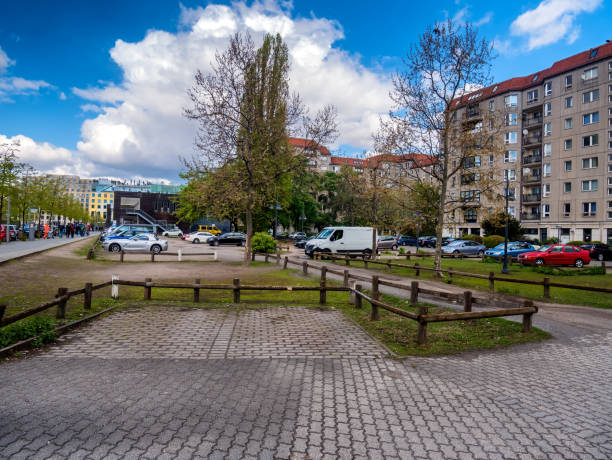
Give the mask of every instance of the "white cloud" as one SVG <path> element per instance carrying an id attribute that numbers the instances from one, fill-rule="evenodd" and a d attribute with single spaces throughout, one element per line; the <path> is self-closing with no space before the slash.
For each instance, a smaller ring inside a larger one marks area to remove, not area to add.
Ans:
<path id="1" fill-rule="evenodd" d="M 25 95 L 37 93 L 41 88 L 52 88 L 52 85 L 42 80 L 29 80 L 19 77 L 0 77 L 0 102 L 12 102 L 11 96 L 16 95 Z M 15 61 L 10 59 L 0 46 L 0 75 L 6 72 L 7 68 L 15 64 Z"/>
<path id="2" fill-rule="evenodd" d="M 265 33 L 280 33 L 289 46 L 292 63 L 290 82 L 293 91 L 299 92 L 306 104 L 314 111 L 329 103 L 337 105 L 341 132 L 337 143 L 366 148 L 371 144 L 371 133 L 377 129 L 379 115 L 389 108 L 388 92 L 390 88 L 388 78 L 362 66 L 356 58 L 333 46 L 336 41 L 343 38 L 342 28 L 335 22 L 324 18 L 291 18 L 284 5 L 268 1 L 249 5 L 234 3 L 231 7 L 216 5 L 192 9 L 181 7 L 180 29 L 177 33 L 149 30 L 143 40 L 133 43 L 117 40 L 109 55 L 123 72 L 123 80 L 116 84 L 104 83 L 97 87 L 72 89 L 75 95 L 104 106 L 89 103 L 81 106 L 83 111 L 101 111 L 99 115 L 84 122 L 81 129 L 82 140 L 77 144 L 77 150 L 86 162 L 94 163 L 98 169 L 124 170 L 123 177 L 140 174 L 146 177 L 175 177 L 181 168 L 179 156 L 192 156 L 196 126 L 182 116 L 182 110 L 189 105 L 186 90 L 192 86 L 196 68 L 208 73 L 216 51 L 225 49 L 232 34 L 238 31 L 249 31 L 256 41 Z"/>
<path id="3" fill-rule="evenodd" d="M 602 0 L 543 0 L 535 9 L 529 10 L 517 17 L 512 23 L 510 29 L 512 35 L 524 37 L 528 39 L 527 48 L 530 50 L 557 42 L 565 38 L 570 44 L 578 38 L 580 30 L 574 23 L 577 15 L 587 12 L 592 12 L 601 5 Z"/>
<path id="4" fill-rule="evenodd" d="M 66 100 L 67 98 L 66 94 L 62 91 L 63 92 L 60 92 L 59 96 L 60 100 Z"/>
<path id="5" fill-rule="evenodd" d="M 491 20 L 493 16 L 493 12 L 487 12 L 483 17 L 477 20 L 473 23 L 476 27 L 479 27 L 483 25 L 488 24 Z"/>
<path id="6" fill-rule="evenodd" d="M 14 65 L 15 61 L 11 60 L 3 50 L 0 46 L 0 74 L 4 73 L 6 69 L 7 68 L 12 65 Z"/>

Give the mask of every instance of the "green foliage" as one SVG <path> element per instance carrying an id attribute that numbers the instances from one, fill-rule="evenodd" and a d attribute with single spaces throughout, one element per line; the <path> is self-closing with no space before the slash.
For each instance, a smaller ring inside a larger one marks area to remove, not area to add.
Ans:
<path id="1" fill-rule="evenodd" d="M 580 269 L 568 269 L 556 268 L 548 266 L 533 266 L 535 267 L 530 267 L 530 271 L 549 275 L 564 276 L 573 276 L 606 275 L 605 268 L 600 266 L 594 267 L 588 267 Z"/>
<path id="2" fill-rule="evenodd" d="M 461 239 L 474 241 L 482 244 L 483 243 L 483 239 L 482 237 L 478 235 L 469 234 L 466 234 L 462 235 Z"/>
<path id="3" fill-rule="evenodd" d="M 506 213 L 502 211 L 489 217 L 482 222 L 482 227 L 487 236 L 496 235 L 505 236 Z M 524 233 L 519 221 L 509 214 L 508 219 L 508 237 L 510 241 L 519 240 Z"/>
<path id="4" fill-rule="evenodd" d="M 483 244 L 488 248 L 492 248 L 498 245 L 499 244 L 504 243 L 505 238 L 503 236 L 497 235 L 493 235 L 489 236 L 485 236 L 483 239 Z"/>
<path id="5" fill-rule="evenodd" d="M 272 253 L 275 251 L 277 243 L 270 235 L 264 232 L 258 232 L 253 235 L 252 242 L 252 247 L 254 252 L 268 253 Z"/>
<path id="6" fill-rule="evenodd" d="M 584 242 L 584 241 L 575 240 L 577 241 L 571 241 L 567 243 L 569 245 L 580 246 L 587 243 Z"/>
<path id="7" fill-rule="evenodd" d="M 38 336 L 38 337 L 33 343 L 34 346 L 39 346 L 46 343 L 55 342 L 57 335 L 53 330 L 54 326 L 53 322 L 50 318 L 42 317 L 32 317 L 15 323 L 0 329 L 0 349 L 16 342 Z"/>
<path id="8" fill-rule="evenodd" d="M 406 254 L 406 251 L 404 247 L 402 245 L 399 249 L 398 253 L 401 255 L 402 255 Z"/>
<path id="9" fill-rule="evenodd" d="M 555 237 L 551 237 L 542 242 L 543 245 L 551 244 L 555 244 L 559 243 L 559 239 Z"/>

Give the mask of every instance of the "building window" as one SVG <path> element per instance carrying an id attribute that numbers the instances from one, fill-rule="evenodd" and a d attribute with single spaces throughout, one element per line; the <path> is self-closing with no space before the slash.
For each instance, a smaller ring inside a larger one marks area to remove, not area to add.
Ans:
<path id="1" fill-rule="evenodd" d="M 476 223 L 477 221 L 477 210 L 474 208 L 470 208 L 465 210 L 464 215 L 465 222 L 470 223 Z"/>
<path id="2" fill-rule="evenodd" d="M 551 136 L 552 134 L 552 124 L 549 122 L 544 124 L 544 136 Z"/>
<path id="3" fill-rule="evenodd" d="M 549 204 L 545 204 L 542 206 L 543 212 L 543 217 L 546 218 L 550 217 L 550 206 Z"/>
<path id="4" fill-rule="evenodd" d="M 567 89 L 572 87 L 572 83 L 573 79 L 572 80 L 572 75 L 566 75 L 565 78 L 565 88 Z"/>
<path id="5" fill-rule="evenodd" d="M 513 107 L 517 107 L 518 105 L 518 95 L 509 95 L 505 97 L 505 106 L 506 108 Z"/>
<path id="6" fill-rule="evenodd" d="M 537 101 L 538 99 L 538 89 L 530 91 L 527 94 L 527 103 L 532 103 Z"/>
<path id="7" fill-rule="evenodd" d="M 489 103 L 489 109 L 490 111 L 494 111 L 495 107 L 494 100 L 490 100 Z"/>
<path id="8" fill-rule="evenodd" d="M 585 169 L 593 169 L 598 167 L 598 157 L 593 157 L 589 158 L 584 158 L 582 161 L 582 168 Z"/>
<path id="9" fill-rule="evenodd" d="M 546 143 L 545 142 L 543 151 L 545 157 L 550 156 L 552 152 L 552 144 L 550 143 Z"/>
<path id="10" fill-rule="evenodd" d="M 571 193 L 572 187 L 572 186 L 571 182 L 565 182 L 564 185 L 564 193 Z"/>
<path id="11" fill-rule="evenodd" d="M 595 216 L 596 214 L 596 202 L 583 202 L 583 215 L 586 217 L 591 216 Z"/>
<path id="12" fill-rule="evenodd" d="M 516 178 L 516 173 L 515 169 L 505 169 L 504 172 L 504 180 L 510 181 L 514 181 Z"/>
<path id="13" fill-rule="evenodd" d="M 461 191 L 460 193 L 460 197 L 461 201 L 466 202 L 480 201 L 480 192 L 477 190 L 469 190 L 467 191 Z"/>
<path id="14" fill-rule="evenodd" d="M 563 211 L 564 217 L 569 217 L 571 212 L 571 204 L 569 203 L 564 203 L 563 206 Z"/>
<path id="15" fill-rule="evenodd" d="M 543 176 L 545 177 L 549 177 L 551 174 L 551 164 L 549 163 L 545 163 L 543 166 Z"/>
<path id="16" fill-rule="evenodd" d="M 598 112 L 594 112 L 592 113 L 584 114 L 583 117 L 583 125 L 587 125 L 600 122 L 599 121 L 599 114 Z"/>
<path id="17" fill-rule="evenodd" d="M 515 113 L 509 113 L 505 115 L 505 122 L 506 126 L 513 126 L 517 125 L 517 114 Z"/>
<path id="18" fill-rule="evenodd" d="M 517 151 L 515 150 L 509 150 L 504 153 L 504 163 L 512 163 L 516 162 L 517 156 Z"/>
<path id="19" fill-rule="evenodd" d="M 572 139 L 566 139 L 564 142 L 564 149 L 567 150 L 571 150 L 572 148 Z"/>
<path id="20" fill-rule="evenodd" d="M 572 118 L 566 118 L 564 121 L 564 125 L 565 129 L 571 129 L 572 127 Z"/>
<path id="21" fill-rule="evenodd" d="M 549 81 L 544 84 L 544 94 L 545 96 L 549 96 L 552 95 L 552 82 Z"/>
<path id="22" fill-rule="evenodd" d="M 551 184 L 549 183 L 543 185 L 542 192 L 543 196 L 546 197 L 550 196 L 551 188 Z"/>
<path id="23" fill-rule="evenodd" d="M 592 134 L 594 135 L 583 136 L 583 146 L 585 147 L 589 147 L 598 145 L 598 134 Z"/>
<path id="24" fill-rule="evenodd" d="M 494 155 L 489 155 L 489 165 L 493 165 L 494 163 Z"/>
<path id="25" fill-rule="evenodd" d="M 588 103 L 593 102 L 599 100 L 599 89 L 597 89 L 584 93 L 583 94 L 583 103 Z"/>
<path id="26" fill-rule="evenodd" d="M 571 96 L 565 98 L 565 108 L 569 108 L 573 107 L 573 97 Z"/>
<path id="27" fill-rule="evenodd" d="M 596 191 L 598 190 L 598 181 L 596 180 L 586 180 L 582 181 L 582 190 L 583 192 Z"/>
<path id="28" fill-rule="evenodd" d="M 586 81 L 590 80 L 595 79 L 598 77 L 598 69 L 597 67 L 593 67 L 584 71 L 582 75 L 582 79 Z"/>
<path id="29" fill-rule="evenodd" d="M 517 143 L 517 133 L 515 132 L 507 132 L 509 133 L 505 133 L 505 143 L 508 144 L 513 144 Z"/>

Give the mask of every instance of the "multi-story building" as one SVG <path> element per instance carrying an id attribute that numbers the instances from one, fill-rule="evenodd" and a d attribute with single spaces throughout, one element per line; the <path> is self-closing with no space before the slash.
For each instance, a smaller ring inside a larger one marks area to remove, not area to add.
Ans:
<path id="1" fill-rule="evenodd" d="M 530 236 L 544 240 L 555 236 L 562 241 L 576 240 L 612 242 L 612 43 L 607 43 L 554 63 L 551 67 L 524 77 L 513 78 L 465 95 L 455 102 L 458 117 L 475 117 L 487 110 L 504 120 L 504 140 L 503 165 L 515 191 L 512 209 Z M 473 222 L 464 222 L 464 227 L 479 228 L 483 217 L 471 214 Z"/>
<path id="2" fill-rule="evenodd" d="M 309 166 L 316 170 L 323 172 L 330 170 L 331 162 L 331 153 L 326 147 L 319 144 L 312 140 L 289 137 L 289 142 L 294 148 L 298 152 L 306 156 L 309 162 Z"/>

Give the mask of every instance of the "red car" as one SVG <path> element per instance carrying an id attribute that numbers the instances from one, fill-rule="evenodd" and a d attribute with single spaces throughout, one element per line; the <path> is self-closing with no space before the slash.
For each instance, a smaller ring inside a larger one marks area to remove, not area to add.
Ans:
<path id="1" fill-rule="evenodd" d="M 558 244 L 560 245 L 546 245 L 535 251 L 519 254 L 518 259 L 519 263 L 531 265 L 573 265 L 581 269 L 585 264 L 589 264 L 591 260 L 589 252 L 576 246 Z"/>
<path id="2" fill-rule="evenodd" d="M 6 226 L 4 225 L 0 225 L 0 241 L 2 242 L 6 242 Z M 16 232 L 12 227 L 9 227 L 9 239 L 13 241 L 16 240 Z"/>

